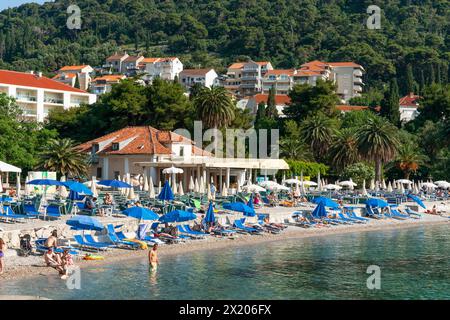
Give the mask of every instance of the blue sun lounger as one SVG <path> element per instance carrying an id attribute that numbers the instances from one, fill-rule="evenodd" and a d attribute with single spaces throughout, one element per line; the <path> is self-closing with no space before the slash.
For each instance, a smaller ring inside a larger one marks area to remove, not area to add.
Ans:
<path id="1" fill-rule="evenodd" d="M 161 240 L 155 237 L 151 236 L 146 236 L 143 238 L 138 239 L 138 240 L 146 242 L 149 242 L 153 244 L 163 244 L 165 243 Z M 120 240 L 125 241 L 128 237 L 121 231 L 119 232 L 116 233 L 116 234 Z"/>
<path id="2" fill-rule="evenodd" d="M 405 210 L 409 215 L 417 218 L 421 218 L 422 217 L 421 214 L 408 208 L 405 209 Z"/>
<path id="3" fill-rule="evenodd" d="M 369 217 L 377 219 L 382 219 L 382 216 L 379 215 L 379 213 L 376 213 L 375 210 L 373 210 L 370 206 L 366 206 L 366 211 Z"/>
<path id="4" fill-rule="evenodd" d="M 179 231 L 178 237 L 180 237 L 182 239 L 199 239 L 200 237 L 200 236 L 192 234 L 191 234 L 187 232 L 179 225 L 177 227 L 178 233 Z"/>
<path id="5" fill-rule="evenodd" d="M 233 226 L 238 229 L 247 233 L 254 234 L 260 234 L 261 232 L 261 231 L 255 228 L 247 227 L 244 225 L 243 224 L 241 220 L 237 219 L 236 221 L 235 219 Z"/>
<path id="6" fill-rule="evenodd" d="M 28 216 L 23 215 L 15 214 L 10 206 L 3 206 L 3 211 L 5 212 L 0 212 L 0 219 L 7 221 L 18 222 L 24 222 L 27 217 Z"/>
<path id="7" fill-rule="evenodd" d="M 345 221 L 349 222 L 353 224 L 354 223 L 365 223 L 362 221 L 358 220 L 347 217 L 346 217 L 343 213 L 339 212 L 337 214 L 339 218 L 340 219 L 344 221 Z"/>
<path id="8" fill-rule="evenodd" d="M 370 221 L 370 219 L 362 217 L 357 216 L 355 212 L 354 213 L 353 209 L 349 209 L 351 210 L 347 210 L 346 215 L 347 213 L 347 217 L 349 217 L 349 218 L 361 221 L 366 222 Z"/>
<path id="9" fill-rule="evenodd" d="M 61 217 L 61 207 L 58 205 L 49 205 L 46 209 L 46 214 L 44 215 L 46 218 L 50 218 L 57 219 Z"/>
<path id="10" fill-rule="evenodd" d="M 104 250 L 108 250 L 109 248 L 109 246 L 104 246 L 97 243 L 90 243 L 86 241 L 85 240 L 81 235 L 74 235 L 74 238 L 77 243 L 80 247 L 81 249 L 96 250 L 94 251 Z"/>
<path id="11" fill-rule="evenodd" d="M 90 234 L 86 234 L 85 237 L 87 243 L 92 244 L 93 244 L 105 247 L 116 247 L 116 245 L 114 243 L 110 242 L 100 242 L 95 240 Z"/>
<path id="12" fill-rule="evenodd" d="M 407 215 L 404 215 L 398 212 L 397 209 L 391 208 L 391 216 L 394 218 L 404 220 L 411 218 Z"/>
<path id="13" fill-rule="evenodd" d="M 69 249 L 69 253 L 72 255 L 78 255 L 81 253 L 77 249 L 70 246 L 65 246 L 61 247 L 53 248 L 53 251 L 56 253 L 62 253 L 65 251 L 63 250 Z M 36 251 L 40 252 L 44 252 L 48 251 L 49 247 L 45 246 L 45 242 L 46 240 L 45 238 L 42 238 L 35 240 L 36 247 Z"/>
<path id="14" fill-rule="evenodd" d="M 108 236 L 109 238 L 114 244 L 119 245 L 125 246 L 132 249 L 136 249 L 140 248 L 140 244 L 135 242 L 125 241 L 127 240 L 121 240 L 117 235 L 112 224 L 108 224 L 107 227 Z"/>
<path id="15" fill-rule="evenodd" d="M 192 230 L 190 226 L 188 225 L 184 225 L 180 227 L 188 233 L 194 235 L 204 236 L 208 236 L 211 234 L 199 231 Z"/>
<path id="16" fill-rule="evenodd" d="M 40 214 L 36 208 L 35 208 L 34 204 L 24 204 L 23 209 L 25 215 L 30 218 L 37 218 Z"/>

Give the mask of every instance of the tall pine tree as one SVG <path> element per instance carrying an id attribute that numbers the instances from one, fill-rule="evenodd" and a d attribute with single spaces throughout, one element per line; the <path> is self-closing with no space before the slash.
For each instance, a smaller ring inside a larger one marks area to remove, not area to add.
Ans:
<path id="1" fill-rule="evenodd" d="M 275 89 L 273 86 L 270 90 L 269 88 L 269 93 L 268 98 L 266 110 L 265 110 L 267 118 L 276 119 L 278 118 L 278 111 L 276 107 L 275 90 Z"/>
<path id="2" fill-rule="evenodd" d="M 381 103 L 381 109 L 380 114 L 386 118 L 392 123 L 397 126 L 401 125 L 400 124 L 400 120 L 399 99 L 399 92 L 397 80 L 395 78 L 390 81 L 389 89 L 385 92 L 384 97 Z"/>
<path id="3" fill-rule="evenodd" d="M 415 83 L 412 66 L 409 64 L 408 63 L 406 70 L 406 77 L 405 86 L 406 90 L 405 94 L 410 94 L 408 93 L 414 92 L 416 85 L 415 87 Z"/>

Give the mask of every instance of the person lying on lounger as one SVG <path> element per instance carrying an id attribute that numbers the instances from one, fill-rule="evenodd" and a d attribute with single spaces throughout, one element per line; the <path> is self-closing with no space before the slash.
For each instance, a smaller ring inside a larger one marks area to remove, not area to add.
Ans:
<path id="1" fill-rule="evenodd" d="M 427 210 L 426 213 L 429 214 L 437 215 L 438 214 L 437 212 L 436 205 L 434 205 L 432 209 L 433 210 Z"/>

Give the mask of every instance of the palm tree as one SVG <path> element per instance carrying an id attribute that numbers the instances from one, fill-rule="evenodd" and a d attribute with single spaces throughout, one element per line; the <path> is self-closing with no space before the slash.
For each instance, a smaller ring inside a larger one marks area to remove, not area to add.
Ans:
<path id="1" fill-rule="evenodd" d="M 300 127 L 300 132 L 303 139 L 310 147 L 317 161 L 318 161 L 325 155 L 329 148 L 332 137 L 335 131 L 335 122 L 331 119 L 326 116 L 322 113 L 318 113 L 305 119 Z"/>
<path id="2" fill-rule="evenodd" d="M 290 137 L 280 140 L 280 146 L 281 156 L 285 158 L 300 161 L 313 161 L 313 156 L 307 145 L 301 140 Z"/>
<path id="3" fill-rule="evenodd" d="M 205 127 L 214 128 L 222 128 L 230 124 L 233 120 L 235 116 L 235 108 L 236 108 L 226 90 L 222 87 L 214 86 L 210 88 L 205 87 L 200 90 L 194 99 L 194 103 L 198 116 L 202 120 Z"/>
<path id="4" fill-rule="evenodd" d="M 399 141 L 397 137 L 398 129 L 387 120 L 378 116 L 367 118 L 367 123 L 359 128 L 356 133 L 357 143 L 358 149 L 361 157 L 366 160 L 375 162 L 375 177 L 377 181 L 381 181 L 382 164 L 392 160 L 396 155 L 399 145 Z"/>
<path id="5" fill-rule="evenodd" d="M 358 150 L 358 143 L 355 131 L 348 128 L 344 128 L 337 132 L 333 137 L 333 141 L 329 151 L 333 165 L 338 169 L 343 170 L 347 166 L 351 164 L 356 163 L 360 158 Z"/>
<path id="6" fill-rule="evenodd" d="M 411 174 L 412 173 L 417 171 L 420 166 L 424 164 L 427 159 L 427 157 L 420 152 L 417 147 L 415 147 L 412 143 L 408 143 L 401 146 L 398 150 L 398 154 L 395 159 L 392 163 L 392 165 L 400 169 L 404 174 L 404 179 L 409 179 Z"/>
<path id="7" fill-rule="evenodd" d="M 73 141 L 69 139 L 51 139 L 43 150 L 40 155 L 40 161 L 36 169 L 42 169 L 50 171 L 54 171 L 61 176 L 68 176 L 75 177 L 84 175 L 87 171 L 88 164 L 86 155 L 78 150 L 76 148 Z"/>

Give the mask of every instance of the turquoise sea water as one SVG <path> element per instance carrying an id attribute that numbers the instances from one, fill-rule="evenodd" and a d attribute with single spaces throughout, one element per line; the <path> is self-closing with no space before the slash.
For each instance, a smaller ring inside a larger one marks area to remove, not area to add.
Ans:
<path id="1" fill-rule="evenodd" d="M 39 295 L 54 299 L 259 299 L 450 299 L 450 225 L 442 225 L 396 230 L 359 233 L 274 242 L 218 251 L 204 251 L 171 257 L 164 257 L 156 273 L 149 272 L 146 260 L 96 267 L 94 261 L 92 267 L 84 268 L 81 275 L 81 289 L 68 290 L 63 281 L 56 276 L 39 276 L 33 279 L 0 282 L 0 294 Z M 370 276 L 366 272 L 369 265 L 378 265 L 381 271 L 381 290 L 367 290 L 366 280 Z"/>

